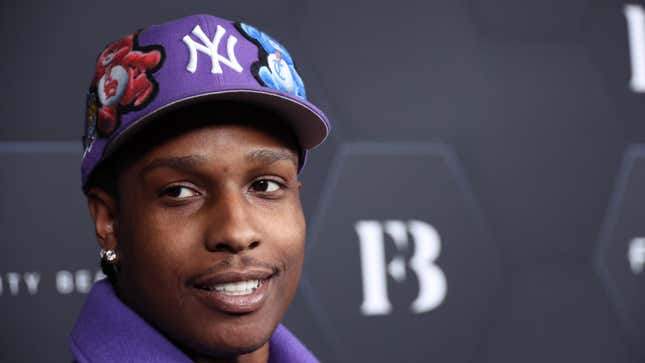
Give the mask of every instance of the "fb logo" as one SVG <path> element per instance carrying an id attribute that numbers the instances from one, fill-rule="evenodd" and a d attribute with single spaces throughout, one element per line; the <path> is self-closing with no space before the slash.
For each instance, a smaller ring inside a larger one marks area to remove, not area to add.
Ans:
<path id="1" fill-rule="evenodd" d="M 392 311 L 392 306 L 388 298 L 386 273 L 390 275 L 396 282 L 403 282 L 406 278 L 406 261 L 402 255 L 396 256 L 386 265 L 384 236 L 388 235 L 393 241 L 396 248 L 400 251 L 407 249 L 409 244 L 408 236 L 411 236 L 414 244 L 414 254 L 407 263 L 411 270 L 416 274 L 419 284 L 419 291 L 418 295 L 411 305 L 411 311 L 418 314 L 430 311 L 439 306 L 445 299 L 447 288 L 446 278 L 442 270 L 434 263 L 440 254 L 441 246 L 440 236 L 434 227 L 422 221 L 414 220 L 406 222 L 393 220 L 383 222 L 377 221 L 366 220 L 355 223 L 355 229 L 359 238 L 363 289 L 363 301 L 361 307 L 362 315 L 385 315 Z"/>
<path id="2" fill-rule="evenodd" d="M 217 25 L 215 36 L 211 42 L 199 25 L 196 25 L 191 33 L 196 36 L 202 43 L 201 44 L 192 39 L 188 34 L 183 37 L 183 42 L 188 46 L 190 58 L 186 68 L 190 73 L 194 73 L 197 68 L 197 50 L 211 57 L 211 74 L 222 74 L 223 72 L 220 62 L 224 64 L 239 73 L 243 70 L 236 57 L 234 49 L 238 39 L 230 34 L 227 39 L 227 51 L 228 59 L 218 53 L 219 44 L 226 31 L 222 26 Z"/>
<path id="3" fill-rule="evenodd" d="M 628 260 L 630 264 L 631 269 L 634 274 L 639 274 L 643 272 L 645 265 L 645 237 L 638 238 L 634 238 L 630 243 L 628 253 Z"/>
<path id="4" fill-rule="evenodd" d="M 630 82 L 632 90 L 636 92 L 645 92 L 645 12 L 642 6 L 638 5 L 630 4 L 624 6 L 624 13 L 627 20 L 631 61 L 632 77 Z"/>

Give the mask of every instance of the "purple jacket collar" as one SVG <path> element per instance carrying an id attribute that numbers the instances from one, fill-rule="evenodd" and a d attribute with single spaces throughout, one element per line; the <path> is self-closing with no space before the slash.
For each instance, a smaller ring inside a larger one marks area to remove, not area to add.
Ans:
<path id="1" fill-rule="evenodd" d="M 136 362 L 177 363 L 191 363 L 190 359 L 155 329 L 149 325 L 133 311 L 119 300 L 109 282 L 103 280 L 96 283 L 90 292 L 83 308 L 68 341 L 74 359 L 79 363 Z M 283 326 L 279 325 L 270 340 L 270 354 L 269 363 L 317 363 L 318 361 L 304 345 Z"/>

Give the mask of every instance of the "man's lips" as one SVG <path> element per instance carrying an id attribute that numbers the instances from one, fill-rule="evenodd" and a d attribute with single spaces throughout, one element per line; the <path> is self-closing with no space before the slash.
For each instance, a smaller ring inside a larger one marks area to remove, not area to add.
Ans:
<path id="1" fill-rule="evenodd" d="M 234 270 L 230 269 L 207 274 L 199 276 L 191 280 L 190 284 L 195 287 L 206 287 L 251 280 L 266 280 L 274 275 L 274 271 L 263 268 L 252 268 L 254 269 Z"/>
<path id="2" fill-rule="evenodd" d="M 193 288 L 197 290 L 197 294 L 204 302 L 207 306 L 226 313 L 239 314 L 252 312 L 260 308 L 266 299 L 271 283 L 271 279 L 276 274 L 272 270 L 261 268 L 262 269 L 255 268 L 253 269 L 217 271 L 217 272 L 204 275 L 192 280 L 189 285 Z"/>

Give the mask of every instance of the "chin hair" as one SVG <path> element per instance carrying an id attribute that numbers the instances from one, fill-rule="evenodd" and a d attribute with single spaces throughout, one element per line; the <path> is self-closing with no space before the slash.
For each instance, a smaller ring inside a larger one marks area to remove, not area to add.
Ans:
<path id="1" fill-rule="evenodd" d="M 186 352 L 191 358 L 195 358 L 197 356 L 203 356 L 217 358 L 229 358 L 251 353 L 256 351 L 268 343 L 269 339 L 267 339 L 257 343 L 250 343 L 239 346 L 215 347 L 201 344 L 195 345 L 191 344 Z"/>

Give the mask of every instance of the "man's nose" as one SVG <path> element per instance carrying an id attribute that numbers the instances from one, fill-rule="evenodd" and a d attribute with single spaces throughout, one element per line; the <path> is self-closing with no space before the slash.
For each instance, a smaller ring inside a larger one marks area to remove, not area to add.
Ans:
<path id="1" fill-rule="evenodd" d="M 209 224 L 206 245 L 207 249 L 212 251 L 237 253 L 247 249 L 252 249 L 258 247 L 261 243 L 259 233 L 254 221 L 252 209 L 252 205 L 240 191 L 228 191 L 218 195 L 209 211 L 211 224 Z"/>

